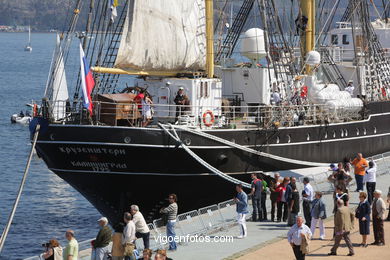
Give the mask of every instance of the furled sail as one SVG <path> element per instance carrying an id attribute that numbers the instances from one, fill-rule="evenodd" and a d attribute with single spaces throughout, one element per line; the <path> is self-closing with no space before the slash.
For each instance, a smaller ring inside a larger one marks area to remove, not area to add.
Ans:
<path id="1" fill-rule="evenodd" d="M 206 35 L 205 0 L 132 0 L 130 2 L 116 61 L 115 67 L 123 69 L 132 69 L 148 71 L 181 71 L 186 70 L 191 71 L 204 70 L 206 65 Z"/>
<path id="2" fill-rule="evenodd" d="M 57 54 L 60 58 L 56 64 L 56 68 L 54 68 L 53 92 L 53 109 L 52 113 L 55 120 L 63 119 L 66 115 L 66 104 L 69 100 L 68 90 L 64 65 L 62 51 L 60 47 L 60 39 L 57 33 L 57 44 L 56 48 Z"/>

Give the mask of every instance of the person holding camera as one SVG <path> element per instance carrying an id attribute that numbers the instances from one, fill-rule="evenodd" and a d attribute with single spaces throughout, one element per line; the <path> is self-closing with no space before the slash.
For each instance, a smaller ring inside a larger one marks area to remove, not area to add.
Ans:
<path id="1" fill-rule="evenodd" d="M 46 248 L 46 249 L 42 256 L 45 260 L 62 260 L 62 249 L 59 243 L 56 239 L 53 239 L 49 241 L 49 243 L 42 244 L 42 246 Z"/>

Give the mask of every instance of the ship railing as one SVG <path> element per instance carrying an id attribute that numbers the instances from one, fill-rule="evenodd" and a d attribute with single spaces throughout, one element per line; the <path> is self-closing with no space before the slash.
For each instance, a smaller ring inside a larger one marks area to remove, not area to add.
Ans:
<path id="1" fill-rule="evenodd" d="M 357 61 L 356 58 L 359 58 L 359 56 L 364 57 L 361 55 L 365 55 L 365 52 L 362 48 L 358 47 L 356 51 L 357 55 L 355 55 L 355 49 L 353 48 L 347 48 L 340 46 L 323 46 L 319 49 L 322 50 L 327 50 L 332 58 L 333 61 L 337 64 L 342 64 L 345 62 L 354 63 L 351 65 L 356 65 Z M 385 56 L 390 57 L 390 51 L 388 48 L 384 48 L 386 49 L 383 49 Z"/>
<path id="2" fill-rule="evenodd" d="M 210 128 L 263 128 L 267 129 L 281 127 L 322 124 L 337 122 L 344 122 L 358 119 L 361 117 L 358 112 L 349 113 L 341 110 L 331 111 L 323 105 L 286 105 L 282 104 L 277 106 L 273 105 L 267 106 L 223 106 L 201 105 L 188 105 L 178 106 L 170 104 L 152 104 L 150 118 L 145 118 L 148 116 L 147 109 L 135 103 L 115 103 L 96 101 L 94 105 L 92 118 L 88 111 L 80 105 L 77 111 L 70 111 L 70 108 L 66 108 L 66 102 L 56 102 L 51 104 L 47 103 L 46 107 L 51 107 L 62 106 L 62 109 L 51 109 L 43 108 L 42 113 L 55 121 L 63 123 L 94 124 L 100 125 L 123 126 L 156 126 L 158 122 L 177 124 L 191 127 Z M 57 114 L 53 114 L 47 115 L 47 111 L 57 111 Z"/>
<path id="3" fill-rule="evenodd" d="M 231 199 L 223 202 L 199 209 L 179 214 L 176 219 L 176 235 L 184 237 L 189 236 L 194 236 L 196 235 L 201 236 L 213 233 L 217 231 L 225 229 L 229 226 L 236 222 L 236 216 L 235 201 Z M 168 244 L 166 240 L 158 239 L 167 236 L 166 229 L 166 225 L 163 219 L 159 218 L 148 225 L 150 230 L 154 232 L 152 236 L 158 241 L 149 245 L 152 250 L 167 248 Z M 143 250 L 143 245 L 141 241 L 135 243 L 139 251 Z M 187 244 L 187 239 L 182 241 L 178 242 L 183 245 Z M 249 205 L 248 208 L 251 212 L 251 208 Z"/>

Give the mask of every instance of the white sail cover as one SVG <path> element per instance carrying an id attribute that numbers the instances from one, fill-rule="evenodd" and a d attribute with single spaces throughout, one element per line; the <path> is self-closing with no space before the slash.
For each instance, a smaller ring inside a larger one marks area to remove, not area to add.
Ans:
<path id="1" fill-rule="evenodd" d="M 53 93 L 53 116 L 55 120 L 63 119 L 66 115 L 66 103 L 69 99 L 67 84 L 62 51 L 60 47 L 60 39 L 57 33 L 57 45 L 56 49 L 59 60 L 56 64 L 56 68 L 54 68 Z"/>
<path id="2" fill-rule="evenodd" d="M 130 2 L 116 61 L 115 67 L 125 69 L 132 69 L 150 71 L 163 71 L 204 70 L 206 63 L 206 35 L 205 0 L 131 0 Z"/>

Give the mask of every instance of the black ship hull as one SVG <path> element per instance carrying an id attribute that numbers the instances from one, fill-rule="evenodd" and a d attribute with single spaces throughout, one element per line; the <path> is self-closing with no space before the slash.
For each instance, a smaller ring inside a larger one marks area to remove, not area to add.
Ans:
<path id="1" fill-rule="evenodd" d="M 50 169 L 76 189 L 92 203 L 99 211 L 113 222 L 119 221 L 124 211 L 129 210 L 130 204 L 138 204 L 145 216 L 151 219 L 158 217 L 158 211 L 169 193 L 177 193 L 181 212 L 199 208 L 232 198 L 234 194 L 233 184 L 211 173 L 207 169 L 192 158 L 183 148 L 160 128 L 141 128 L 51 124 L 40 133 L 36 148 L 38 155 L 42 157 Z M 291 169 L 325 165 L 340 161 L 345 157 L 353 157 L 359 151 L 366 157 L 390 151 L 390 114 L 380 109 L 377 114 L 373 114 L 366 120 L 326 125 L 302 126 L 266 130 L 262 129 L 241 129 L 207 130 L 203 132 L 263 153 L 255 154 L 185 130 L 177 130 L 180 139 L 193 151 L 211 165 L 223 172 L 243 181 L 250 181 L 249 172 Z"/>

